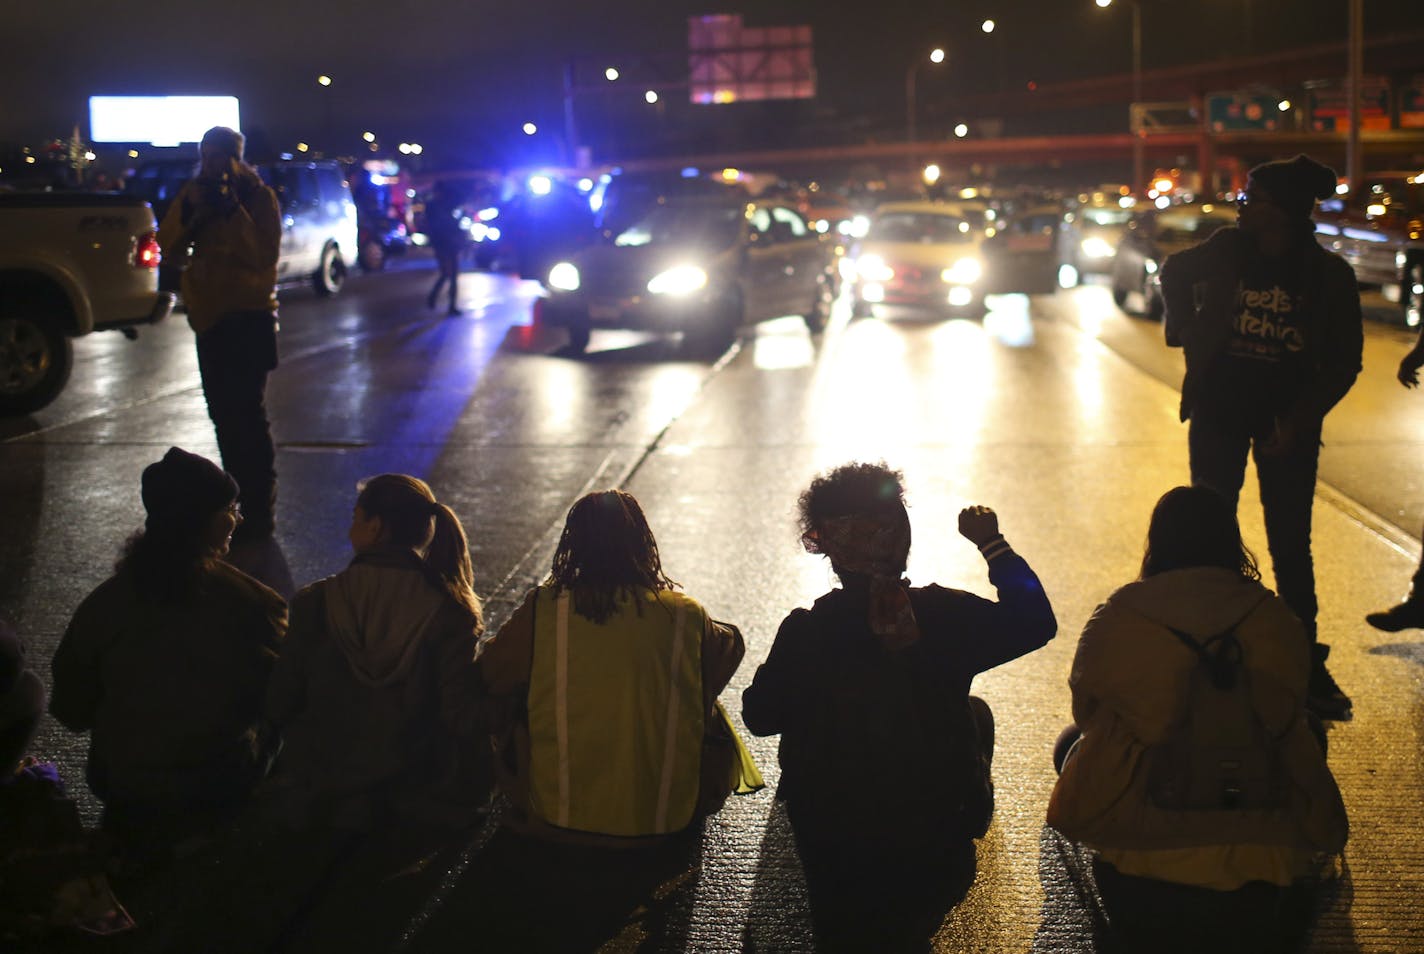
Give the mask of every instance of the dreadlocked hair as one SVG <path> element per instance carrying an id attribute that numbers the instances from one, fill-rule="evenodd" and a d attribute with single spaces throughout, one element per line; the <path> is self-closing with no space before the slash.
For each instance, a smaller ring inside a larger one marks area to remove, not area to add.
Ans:
<path id="1" fill-rule="evenodd" d="M 656 592 L 676 588 L 677 584 L 663 572 L 657 545 L 641 507 L 633 496 L 617 489 L 586 494 L 570 508 L 546 583 L 557 592 L 571 592 L 575 612 L 596 623 L 604 623 L 613 615 L 619 598 L 645 590 Z"/>
<path id="2" fill-rule="evenodd" d="M 432 490 L 425 482 L 406 474 L 381 474 L 359 483 L 357 504 L 368 517 L 379 517 L 390 545 L 411 549 L 421 556 L 421 565 L 431 583 L 444 591 L 473 618 L 477 635 L 484 628 L 481 602 L 473 589 L 473 573 L 467 538 L 460 520 L 449 507 L 436 501 Z"/>

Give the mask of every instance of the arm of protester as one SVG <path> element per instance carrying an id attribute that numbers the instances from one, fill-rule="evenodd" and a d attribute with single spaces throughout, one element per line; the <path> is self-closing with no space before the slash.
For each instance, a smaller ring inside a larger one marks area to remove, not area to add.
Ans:
<path id="1" fill-rule="evenodd" d="M 702 679 L 705 709 L 710 711 L 719 694 L 729 683 L 745 655 L 745 644 L 739 628 L 732 624 L 716 621 L 707 616 L 701 640 L 702 660 Z"/>
<path id="2" fill-rule="evenodd" d="M 973 634 L 966 648 L 972 672 L 984 671 L 1032 651 L 1046 644 L 1056 633 L 1056 618 L 1039 578 L 1024 560 L 1010 546 L 999 531 L 997 516 L 989 507 L 973 506 L 962 511 L 959 520 L 960 533 L 979 548 L 988 565 L 989 579 L 997 590 L 998 602 L 968 595 L 963 607 L 970 618 L 966 620 L 965 631 Z"/>
<path id="3" fill-rule="evenodd" d="M 757 669 L 752 682 L 742 693 L 742 717 L 749 731 L 758 736 L 778 734 L 785 731 L 789 723 L 789 714 L 796 708 L 792 695 L 793 688 L 805 675 L 799 671 L 803 663 L 798 649 L 810 634 L 806 632 L 810 619 L 809 611 L 797 608 L 783 620 L 766 661 Z"/>

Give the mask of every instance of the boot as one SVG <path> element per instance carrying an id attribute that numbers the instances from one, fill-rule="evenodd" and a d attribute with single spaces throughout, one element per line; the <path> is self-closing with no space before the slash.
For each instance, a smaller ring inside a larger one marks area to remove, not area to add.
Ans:
<path id="1" fill-rule="evenodd" d="M 1407 629 L 1417 628 L 1424 629 L 1424 599 L 1417 599 L 1412 592 L 1407 599 L 1387 610 L 1370 613 L 1365 617 L 1367 623 L 1373 627 L 1382 631 L 1392 633 Z"/>
<path id="2" fill-rule="evenodd" d="M 1312 646 L 1313 661 L 1308 684 L 1307 709 L 1322 720 L 1347 721 L 1352 717 L 1352 701 L 1341 689 L 1329 672 L 1325 664 L 1331 647 L 1317 643 Z"/>

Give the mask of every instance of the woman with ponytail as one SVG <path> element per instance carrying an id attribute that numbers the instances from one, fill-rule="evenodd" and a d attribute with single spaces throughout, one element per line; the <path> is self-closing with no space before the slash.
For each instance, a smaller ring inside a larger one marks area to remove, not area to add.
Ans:
<path id="1" fill-rule="evenodd" d="M 292 625 L 270 685 L 265 716 L 285 742 L 270 789 L 280 813 L 299 826 L 318 821 L 341 828 L 369 829 L 404 820 L 444 820 L 457 827 L 470 822 L 488 797 L 489 775 L 473 652 L 483 627 L 481 605 L 475 592 L 466 536 L 458 518 L 421 480 L 402 474 L 383 474 L 360 483 L 349 534 L 355 556 L 346 570 L 303 589 L 292 602 Z"/>

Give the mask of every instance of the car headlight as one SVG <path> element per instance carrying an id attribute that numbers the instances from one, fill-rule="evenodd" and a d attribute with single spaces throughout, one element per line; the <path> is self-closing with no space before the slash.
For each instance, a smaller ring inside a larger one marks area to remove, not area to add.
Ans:
<path id="1" fill-rule="evenodd" d="M 881 256 L 875 255 L 864 255 L 859 258 L 856 266 L 859 277 L 863 280 L 869 282 L 881 282 L 890 281 L 894 276 L 894 271 L 889 267 Z"/>
<path id="2" fill-rule="evenodd" d="M 958 285 L 969 285 L 978 281 L 982 274 L 982 263 L 976 258 L 968 257 L 958 260 L 952 267 L 942 270 L 941 279 L 946 283 Z"/>
<path id="3" fill-rule="evenodd" d="M 1154 260 L 1150 258 L 1145 260 L 1144 265 L 1145 272 L 1149 275 L 1155 274 L 1158 270 L 1158 263 Z"/>
<path id="4" fill-rule="evenodd" d="M 663 271 L 648 282 L 647 289 L 649 293 L 657 295 L 685 296 L 704 288 L 708 281 L 707 273 L 702 268 L 689 265 L 681 265 Z"/>
<path id="5" fill-rule="evenodd" d="M 559 262 L 552 267 L 549 273 L 548 280 L 549 287 L 556 290 L 569 292 L 576 291 L 580 288 L 580 274 L 576 266 L 569 262 Z"/>
<path id="6" fill-rule="evenodd" d="M 1083 240 L 1080 247 L 1084 257 L 1094 259 L 1101 259 L 1113 257 L 1115 253 L 1114 247 L 1100 236 L 1092 236 Z"/>

